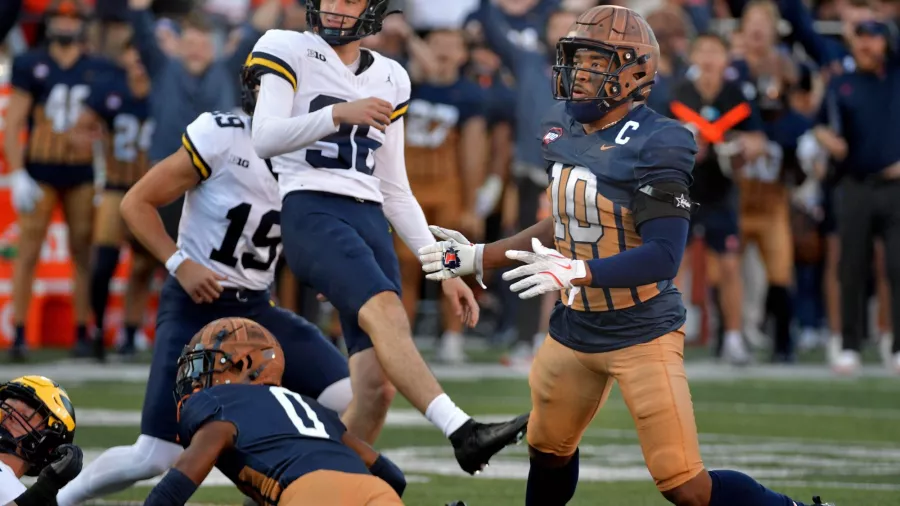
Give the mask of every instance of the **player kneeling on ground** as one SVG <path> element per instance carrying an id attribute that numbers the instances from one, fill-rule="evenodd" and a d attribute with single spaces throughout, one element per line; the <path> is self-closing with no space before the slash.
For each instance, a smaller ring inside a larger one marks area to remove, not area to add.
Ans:
<path id="1" fill-rule="evenodd" d="M 241 490 L 260 504 L 297 505 L 386 506 L 403 504 L 399 496 L 407 485 L 402 472 L 393 463 L 347 431 L 335 412 L 325 408 L 315 401 L 280 386 L 285 362 L 280 344 L 264 327 L 247 319 L 225 318 L 210 323 L 195 335 L 179 359 L 175 393 L 179 406 L 179 437 L 187 449 L 151 493 L 145 505 L 184 505 L 215 465 Z"/>
<path id="2" fill-rule="evenodd" d="M 72 444 L 75 428 L 75 412 L 67 394 L 58 384 L 43 376 L 24 376 L 0 385 L 0 505 L 25 506 L 56 506 L 55 496 L 58 490 L 78 474 L 82 466 L 82 450 Z M 38 476 L 36 483 L 28 490 L 19 480 L 23 475 Z"/>

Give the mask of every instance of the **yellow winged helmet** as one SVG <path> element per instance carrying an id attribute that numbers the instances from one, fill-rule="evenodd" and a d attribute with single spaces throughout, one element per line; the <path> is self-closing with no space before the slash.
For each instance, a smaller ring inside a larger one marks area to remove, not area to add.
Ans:
<path id="1" fill-rule="evenodd" d="M 75 411 L 67 392 L 56 382 L 43 376 L 30 375 L 17 378 L 0 385 L 0 453 L 8 453 L 17 455 L 30 464 L 27 476 L 37 476 L 43 468 L 54 460 L 57 447 L 63 444 L 73 443 L 76 425 Z M 20 401 L 34 409 L 32 416 L 25 416 L 13 406 L 12 400 Z M 25 429 L 25 434 L 14 438 L 9 426 L 12 422 Z"/>

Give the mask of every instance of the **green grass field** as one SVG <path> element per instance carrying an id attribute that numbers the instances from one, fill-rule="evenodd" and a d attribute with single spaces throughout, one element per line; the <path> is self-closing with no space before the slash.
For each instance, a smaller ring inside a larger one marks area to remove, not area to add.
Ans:
<path id="1" fill-rule="evenodd" d="M 873 369 L 864 378 L 835 380 L 825 369 L 810 366 L 753 368 L 742 372 L 702 361 L 688 367 L 705 462 L 709 468 L 733 468 L 749 473 L 766 485 L 806 502 L 815 494 L 839 505 L 895 506 L 900 504 L 900 380 Z M 378 445 L 406 471 L 410 484 L 404 499 L 408 505 L 441 506 L 452 500 L 465 500 L 469 506 L 508 506 L 524 504 L 524 480 L 527 475 L 527 454 L 524 445 L 504 450 L 482 476 L 470 477 L 459 471 L 446 440 L 403 400 L 397 400 Z M 581 480 L 573 505 L 668 505 L 658 494 L 644 466 L 631 418 L 616 390 L 587 433 L 581 445 Z M 138 433 L 139 412 L 143 395 L 140 364 L 105 370 L 110 380 L 79 382 L 76 369 L 98 366 L 68 364 L 64 373 L 51 364 L 33 366 L 35 372 L 58 378 L 67 388 L 78 411 L 79 426 L 76 442 L 86 449 L 88 461 L 107 447 L 132 443 Z M 526 377 L 496 365 L 465 368 L 435 368 L 452 398 L 473 415 L 501 417 L 528 411 L 530 404 Z M 198 504 L 241 504 L 241 496 L 218 474 L 211 476 L 191 500 Z M 120 504 L 145 498 L 149 483 L 94 504 Z M 16 372 L 4 367 L 2 376 Z"/>

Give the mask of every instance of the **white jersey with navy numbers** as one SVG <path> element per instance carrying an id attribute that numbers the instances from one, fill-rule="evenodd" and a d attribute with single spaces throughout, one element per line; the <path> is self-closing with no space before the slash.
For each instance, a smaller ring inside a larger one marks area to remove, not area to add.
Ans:
<path id="1" fill-rule="evenodd" d="M 252 146 L 249 117 L 227 113 L 204 113 L 188 126 L 182 140 L 202 181 L 186 193 L 178 235 L 178 246 L 193 260 L 227 277 L 222 286 L 260 291 L 269 288 L 274 279 L 275 265 L 281 249 L 280 211 L 281 203 L 277 180 L 268 163 L 257 156 Z"/>
<path id="2" fill-rule="evenodd" d="M 383 202 L 380 180 L 406 180 L 404 161 L 397 158 L 397 142 L 402 153 L 403 131 L 401 119 L 406 112 L 410 96 L 410 80 L 406 71 L 399 63 L 376 52 L 364 49 L 360 61 L 370 64 L 356 73 L 342 62 L 331 46 L 315 33 L 278 30 L 269 30 L 257 43 L 248 61 L 249 66 L 257 66 L 288 81 L 295 90 L 291 116 L 310 114 L 329 106 L 375 96 L 390 103 L 394 108 L 391 125 L 384 132 L 368 126 L 341 125 L 336 132 L 300 150 L 274 157 L 272 161 L 279 178 L 282 195 L 298 190 L 319 191 L 350 196 L 369 201 Z"/>
<path id="3" fill-rule="evenodd" d="M 0 505 L 5 505 L 13 502 L 16 498 L 28 489 L 22 484 L 13 472 L 11 468 L 2 462 L 0 462 Z"/>

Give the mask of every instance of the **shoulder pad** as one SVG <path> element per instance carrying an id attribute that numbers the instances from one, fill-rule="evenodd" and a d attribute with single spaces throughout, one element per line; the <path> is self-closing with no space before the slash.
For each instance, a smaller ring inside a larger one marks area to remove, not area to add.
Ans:
<path id="1" fill-rule="evenodd" d="M 230 147 L 233 143 L 235 133 L 250 126 L 238 116 L 230 113 L 213 112 L 215 113 L 203 113 L 187 127 L 182 137 L 182 143 L 191 158 L 192 162 L 202 181 L 214 176 L 217 168 L 221 166 Z"/>
<path id="2" fill-rule="evenodd" d="M 190 444 L 190 441 L 194 434 L 206 423 L 222 419 L 222 408 L 221 404 L 215 396 L 204 390 L 191 395 L 184 403 L 181 408 L 179 422 L 179 437 L 182 444 L 186 446 Z"/>
<path id="3" fill-rule="evenodd" d="M 296 92 L 298 85 L 297 65 L 298 43 L 304 43 L 303 38 L 298 38 L 296 32 L 284 30 L 269 30 L 258 40 L 244 64 L 262 74 L 271 73 L 285 79 Z"/>
<path id="4" fill-rule="evenodd" d="M 657 181 L 674 179 L 681 181 L 687 186 L 691 185 L 692 178 L 691 174 L 694 166 L 695 156 L 698 150 L 694 136 L 689 130 L 673 121 L 666 120 L 664 125 L 649 136 L 641 148 L 639 162 L 635 167 L 635 178 L 641 186 Z"/>

